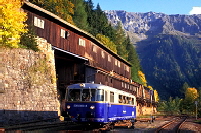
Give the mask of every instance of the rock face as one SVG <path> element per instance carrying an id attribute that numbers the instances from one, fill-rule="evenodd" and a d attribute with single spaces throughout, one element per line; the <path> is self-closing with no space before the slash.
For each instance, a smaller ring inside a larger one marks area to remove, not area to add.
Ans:
<path id="1" fill-rule="evenodd" d="M 186 35 L 194 35 L 201 34 L 201 15 L 178 15 L 180 14 L 172 15 L 167 15 L 163 13 L 157 13 L 153 12 L 141 13 L 128 12 L 120 10 L 113 10 L 109 11 L 105 11 L 106 14 L 109 21 L 110 22 L 114 25 L 116 25 L 118 21 L 121 21 L 124 28 L 129 34 L 129 35 L 134 36 L 133 41 L 132 39 L 133 42 L 142 40 L 149 38 L 147 37 L 149 36 L 161 33 L 164 34 Z"/>

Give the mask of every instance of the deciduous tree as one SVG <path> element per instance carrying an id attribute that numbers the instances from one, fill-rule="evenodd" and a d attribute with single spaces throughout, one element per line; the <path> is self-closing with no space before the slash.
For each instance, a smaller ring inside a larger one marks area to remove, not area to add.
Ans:
<path id="1" fill-rule="evenodd" d="M 100 34 L 98 34 L 97 33 L 96 38 L 101 41 L 104 45 L 114 52 L 117 53 L 116 46 L 111 40 L 110 42 L 110 39 L 104 35 Z"/>
<path id="2" fill-rule="evenodd" d="M 26 26 L 27 26 L 24 22 L 26 21 L 27 17 L 26 18 L 26 13 L 21 9 L 22 3 L 20 0 L 1 0 L 0 9 L 0 28 L 1 26 L 0 33 L 0 40 L 1 44 L 0 45 L 1 47 L 5 47 L 18 48 L 19 46 L 21 35 L 22 34 L 27 32 Z"/>
<path id="3" fill-rule="evenodd" d="M 199 96 L 198 92 L 196 88 L 187 88 L 185 94 L 185 98 L 186 100 L 194 102 Z"/>
<path id="4" fill-rule="evenodd" d="M 74 24 L 72 17 L 72 14 L 74 14 L 74 4 L 69 0 L 28 0 L 31 2 L 43 8 L 44 8 L 49 11 L 57 15 L 66 21 L 72 24 Z"/>
<path id="5" fill-rule="evenodd" d="M 182 99 L 179 99 L 177 96 L 174 100 L 171 96 L 168 101 L 164 101 L 160 102 L 158 106 L 158 110 L 163 111 L 164 111 L 168 114 L 167 115 L 179 114 L 180 112 L 180 106 Z"/>
<path id="6" fill-rule="evenodd" d="M 157 103 L 159 100 L 159 96 L 157 90 L 154 90 L 154 98 L 156 99 L 154 99 Z"/>
<path id="7" fill-rule="evenodd" d="M 138 71 L 138 74 L 140 78 L 143 83 L 144 86 L 147 86 L 147 82 L 145 76 L 145 75 L 142 71 Z"/>
<path id="8" fill-rule="evenodd" d="M 196 101 L 199 96 L 198 92 L 196 88 L 187 88 L 185 94 L 185 98 L 183 102 L 183 107 L 182 105 L 183 110 L 192 111 L 196 110 L 195 109 L 195 99 Z"/>

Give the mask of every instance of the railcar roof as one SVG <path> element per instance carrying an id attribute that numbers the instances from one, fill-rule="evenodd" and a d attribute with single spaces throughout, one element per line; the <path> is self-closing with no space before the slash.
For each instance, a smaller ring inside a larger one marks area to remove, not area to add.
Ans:
<path id="1" fill-rule="evenodd" d="M 73 84 L 68 86 L 67 88 L 74 89 L 81 89 L 85 88 L 85 89 L 89 88 L 94 89 L 107 89 L 105 88 L 110 89 L 114 89 L 114 88 L 104 85 L 100 84 L 86 83 L 80 83 L 76 84 Z"/>

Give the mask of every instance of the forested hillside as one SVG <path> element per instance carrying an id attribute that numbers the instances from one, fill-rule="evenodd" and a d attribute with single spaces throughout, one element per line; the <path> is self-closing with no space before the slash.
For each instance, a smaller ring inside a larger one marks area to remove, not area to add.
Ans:
<path id="1" fill-rule="evenodd" d="M 141 62 L 143 69 L 146 74 L 147 79 L 151 84 L 155 88 L 161 88 L 158 91 L 162 98 L 167 99 L 170 97 L 168 96 L 177 97 L 175 96 L 183 97 L 182 87 L 185 82 L 189 85 L 198 88 L 201 86 L 201 42 L 197 40 L 192 39 L 188 39 L 184 36 L 166 35 L 155 35 L 151 40 L 147 41 L 142 41 L 137 44 L 142 46 L 138 50 L 141 58 Z"/>
<path id="2" fill-rule="evenodd" d="M 130 36 L 132 43 L 135 44 L 137 53 L 139 54 L 140 61 L 144 72 L 146 76 L 148 83 L 156 89 L 159 93 L 160 98 L 167 100 L 170 96 L 183 98 L 185 92 L 182 88 L 183 84 L 187 83 L 189 87 L 194 87 L 198 89 L 198 91 L 201 86 L 201 56 L 200 52 L 201 46 L 201 15 L 182 15 L 178 14 L 174 15 L 169 15 L 162 13 L 149 12 L 145 13 L 140 13 L 121 11 L 105 11 L 110 23 L 116 25 L 120 22 L 124 28 L 124 29 Z"/>

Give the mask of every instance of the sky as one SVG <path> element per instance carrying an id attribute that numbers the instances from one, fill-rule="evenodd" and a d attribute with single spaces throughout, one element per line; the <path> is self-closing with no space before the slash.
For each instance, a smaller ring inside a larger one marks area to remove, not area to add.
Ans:
<path id="1" fill-rule="evenodd" d="M 92 0 L 92 3 L 93 1 L 95 8 L 99 2 L 99 4 L 102 10 L 124 10 L 128 12 L 139 12 L 143 13 L 153 11 L 151 12 L 164 13 L 169 15 L 172 14 L 184 14 L 188 15 L 197 14 L 201 14 L 201 0 Z"/>

